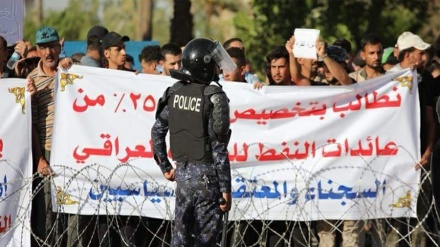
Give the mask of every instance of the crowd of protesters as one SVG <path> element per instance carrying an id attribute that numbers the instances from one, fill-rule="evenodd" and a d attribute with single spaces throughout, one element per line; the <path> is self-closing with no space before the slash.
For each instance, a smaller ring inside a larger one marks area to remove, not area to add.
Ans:
<path id="1" fill-rule="evenodd" d="M 105 217 L 58 214 L 52 211 L 50 200 L 50 177 L 53 173 L 49 163 L 51 151 L 51 141 L 54 107 L 54 79 L 59 67 L 69 68 L 72 64 L 168 76 L 172 70 L 180 70 L 181 64 L 182 48 L 172 42 L 159 46 L 145 46 L 140 53 L 138 60 L 142 68 L 140 72 L 133 70 L 134 59 L 126 53 L 125 44 L 131 38 L 108 30 L 100 26 L 94 26 L 88 31 L 86 51 L 79 51 L 71 57 L 65 57 L 63 50 L 63 40 L 53 27 L 43 27 L 38 30 L 35 37 L 35 45 L 29 42 L 21 41 L 9 46 L 4 38 L 0 36 L 0 78 L 28 78 L 27 89 L 32 97 L 33 172 L 38 175 L 35 180 L 32 219 L 32 246 L 161 246 L 170 239 L 170 222 L 166 221 L 140 217 L 136 220 L 119 216 L 117 225 L 122 229 L 119 234 L 114 232 L 114 223 L 108 221 Z M 341 38 L 331 44 L 322 39 L 316 40 L 317 59 L 300 58 L 295 56 L 293 49 L 295 37 L 286 37 L 286 44 L 275 44 L 267 56 L 264 77 L 258 77 L 245 55 L 246 51 L 243 40 L 233 37 L 222 44 L 237 66 L 235 71 L 221 74 L 221 84 L 229 81 L 253 84 L 256 90 L 266 86 L 334 86 L 358 83 L 392 72 L 408 68 L 416 69 L 418 74 L 421 122 L 420 140 L 421 146 L 421 159 L 414 166 L 416 170 L 422 168 L 422 177 L 429 174 L 431 153 L 437 138 L 437 121 L 435 121 L 435 106 L 440 93 L 440 36 L 433 45 L 424 42 L 418 35 L 407 31 L 396 37 L 395 47 L 383 47 L 379 34 L 368 33 L 363 37 L 359 51 L 355 52 L 348 40 Z M 305 222 L 294 224 L 273 220 L 266 235 L 274 238 L 267 237 L 266 246 L 311 246 L 312 236 L 317 236 L 319 246 L 407 246 L 435 246 L 437 239 L 426 234 L 437 230 L 438 222 L 426 209 L 431 202 L 430 185 L 422 184 L 425 188 L 418 201 L 420 218 L 428 217 L 420 225 L 417 220 L 393 219 L 389 220 L 355 221 L 354 220 Z M 252 222 L 244 222 L 235 226 L 242 232 L 240 240 L 231 238 L 230 246 L 256 246 L 263 245 L 260 237 L 263 233 L 262 223 L 256 220 Z M 14 51 L 22 57 L 11 69 L 7 68 L 6 63 Z M 241 241 L 238 245 L 231 241 Z"/>

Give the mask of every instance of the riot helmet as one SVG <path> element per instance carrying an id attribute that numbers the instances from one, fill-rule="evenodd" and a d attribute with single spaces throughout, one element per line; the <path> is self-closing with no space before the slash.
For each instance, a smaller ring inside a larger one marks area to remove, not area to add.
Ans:
<path id="1" fill-rule="evenodd" d="M 235 63 L 219 42 L 204 38 L 196 38 L 189 42 L 184 48 L 182 56 L 182 68 L 178 71 L 174 70 L 170 70 L 171 77 L 178 79 L 204 84 L 209 84 L 213 81 L 218 81 L 218 77 L 219 71 L 217 67 L 227 72 L 232 72 L 236 67 Z"/>

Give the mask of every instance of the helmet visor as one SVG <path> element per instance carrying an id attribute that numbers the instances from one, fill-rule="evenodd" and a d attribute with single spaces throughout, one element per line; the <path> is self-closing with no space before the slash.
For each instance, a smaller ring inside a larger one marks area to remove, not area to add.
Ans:
<path id="1" fill-rule="evenodd" d="M 221 44 L 217 41 L 216 40 L 216 45 L 214 49 L 209 56 L 212 60 L 213 59 L 220 68 L 222 70 L 226 73 L 230 73 L 234 71 L 237 67 L 235 63 L 229 55 Z"/>

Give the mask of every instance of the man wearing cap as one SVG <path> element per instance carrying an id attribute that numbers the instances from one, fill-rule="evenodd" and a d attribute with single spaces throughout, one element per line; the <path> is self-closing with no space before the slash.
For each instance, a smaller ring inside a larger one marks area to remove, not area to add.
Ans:
<path id="1" fill-rule="evenodd" d="M 101 43 L 103 38 L 108 32 L 108 31 L 105 27 L 99 26 L 93 26 L 89 31 L 87 35 L 87 46 L 86 55 L 81 58 L 81 64 L 85 66 L 98 67 L 102 67 L 101 65 L 102 53 Z"/>
<path id="2" fill-rule="evenodd" d="M 407 32 L 402 33 L 399 37 L 397 42 L 398 56 L 397 56 L 399 63 L 387 72 L 395 72 L 404 69 L 412 67 L 416 68 L 420 71 L 424 69 L 423 67 L 424 63 L 424 54 L 426 50 L 431 46 L 422 40 L 419 36 L 407 31 Z"/>
<path id="3" fill-rule="evenodd" d="M 98 218 L 98 232 L 99 246 L 121 246 L 125 244 L 129 246 L 144 246 L 146 242 L 145 233 L 148 233 L 144 222 L 141 222 L 144 217 L 121 216 L 119 214 L 116 220 L 112 219 L 113 216 L 102 215 L 104 216 Z M 128 36 L 124 36 L 112 31 L 104 35 L 102 39 L 101 46 L 103 53 L 105 65 L 102 67 L 110 69 L 132 71 L 124 67 L 127 57 L 124 43 L 130 40 Z M 114 229 L 120 229 L 117 231 Z"/>
<path id="4" fill-rule="evenodd" d="M 397 42 L 397 47 L 399 51 L 398 58 L 399 63 L 398 63 L 386 73 L 390 73 L 402 70 L 408 68 L 416 68 L 418 73 L 423 73 L 425 61 L 424 62 L 424 53 L 431 45 L 422 40 L 419 36 L 407 31 L 400 35 Z M 421 134 L 422 144 L 422 158 L 414 167 L 418 169 L 428 164 L 431 150 L 434 142 L 435 132 L 434 107 L 435 102 L 432 101 L 427 93 L 424 89 L 424 77 L 423 79 L 420 74 L 418 75 L 419 87 L 419 91 L 421 104 L 422 124 Z"/>
<path id="5" fill-rule="evenodd" d="M 398 57 L 398 63 L 386 73 L 390 73 L 409 68 L 413 68 L 417 69 L 418 75 L 418 89 L 420 105 L 420 112 L 421 126 L 420 130 L 421 158 L 414 166 L 415 170 L 422 168 L 421 175 L 421 181 L 426 181 L 420 184 L 422 193 L 419 194 L 417 205 L 417 214 L 426 216 L 429 211 L 429 207 L 431 195 L 430 185 L 426 183 L 429 179 L 423 179 L 428 174 L 424 171 L 429 170 L 429 162 L 432 149 L 434 145 L 436 129 L 435 128 L 434 111 L 435 103 L 430 91 L 426 87 L 429 83 L 426 82 L 431 76 L 424 72 L 425 56 L 425 52 L 431 45 L 422 40 L 419 36 L 407 31 L 400 35 L 397 41 Z M 419 246 L 416 242 L 427 240 L 426 235 L 423 229 L 426 225 L 426 223 L 418 225 L 415 219 L 411 219 L 410 224 L 401 224 L 402 219 L 392 220 L 393 227 L 387 238 L 386 246 L 394 246 L 388 244 L 395 243 L 400 239 L 411 231 L 410 240 L 407 239 L 401 240 L 410 242 L 412 246 Z"/>
<path id="6" fill-rule="evenodd" d="M 36 33 L 37 52 L 41 59 L 37 67 L 27 77 L 33 81 L 37 91 L 33 98 L 32 113 L 32 118 L 33 151 L 34 161 L 37 165 L 37 171 L 41 176 L 50 177 L 53 173 L 49 164 L 51 148 L 51 140 L 54 117 L 54 88 L 55 82 L 54 80 L 57 70 L 61 48 L 57 31 L 51 27 L 42 27 Z M 50 199 L 50 180 L 40 180 L 39 182 L 44 183 L 42 188 L 36 195 L 34 199 L 33 216 L 32 226 L 38 240 L 47 241 L 49 245 L 58 245 L 55 242 L 59 233 L 55 226 L 56 218 L 56 214 L 52 212 L 52 205 Z"/>
<path id="7" fill-rule="evenodd" d="M 103 53 L 107 63 L 105 67 L 110 69 L 125 70 L 124 65 L 126 61 L 126 57 L 125 42 L 130 40 L 128 36 L 122 36 L 115 32 L 110 32 L 104 36 L 102 40 L 102 45 Z"/>

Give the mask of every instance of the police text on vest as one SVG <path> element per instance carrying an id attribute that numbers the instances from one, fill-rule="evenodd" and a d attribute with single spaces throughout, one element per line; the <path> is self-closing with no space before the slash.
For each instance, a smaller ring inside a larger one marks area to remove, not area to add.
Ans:
<path id="1" fill-rule="evenodd" d="M 177 108 L 182 110 L 187 110 L 191 111 L 200 112 L 201 100 L 201 98 L 185 96 L 181 95 L 175 95 L 174 98 L 173 104 L 173 108 Z"/>

